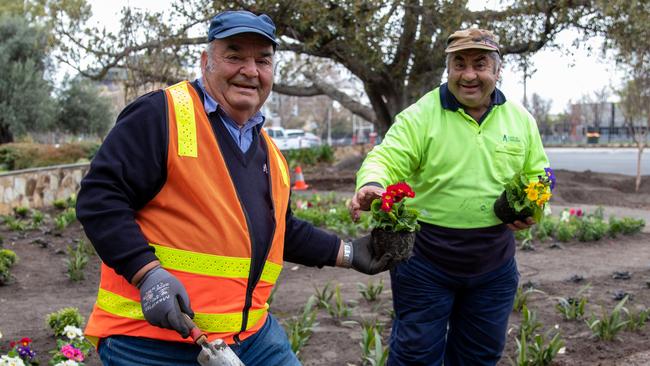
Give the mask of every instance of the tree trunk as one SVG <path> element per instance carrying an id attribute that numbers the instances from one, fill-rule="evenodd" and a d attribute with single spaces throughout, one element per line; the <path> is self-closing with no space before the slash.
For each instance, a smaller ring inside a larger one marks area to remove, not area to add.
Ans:
<path id="1" fill-rule="evenodd" d="M 3 125 L 0 125 L 0 144 L 9 143 L 14 142 L 13 135 L 10 130 L 8 125 L 4 124 L 1 124 Z"/>
<path id="2" fill-rule="evenodd" d="M 637 173 L 635 185 L 635 192 L 639 192 L 640 187 L 641 183 L 641 164 L 643 151 L 645 146 L 644 142 L 645 140 L 646 134 L 642 134 L 638 140 L 637 141 L 638 152 L 637 163 Z"/>

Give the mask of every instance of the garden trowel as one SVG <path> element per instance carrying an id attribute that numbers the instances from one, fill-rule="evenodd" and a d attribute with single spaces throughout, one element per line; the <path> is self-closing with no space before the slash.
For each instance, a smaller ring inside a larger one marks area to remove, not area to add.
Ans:
<path id="1" fill-rule="evenodd" d="M 191 328 L 190 335 L 195 343 L 201 347 L 201 350 L 197 358 L 198 363 L 202 366 L 246 366 L 238 357 L 230 347 L 221 339 L 217 339 L 212 342 L 208 342 L 206 334 L 200 330 L 188 315 L 184 314 L 185 323 Z"/>

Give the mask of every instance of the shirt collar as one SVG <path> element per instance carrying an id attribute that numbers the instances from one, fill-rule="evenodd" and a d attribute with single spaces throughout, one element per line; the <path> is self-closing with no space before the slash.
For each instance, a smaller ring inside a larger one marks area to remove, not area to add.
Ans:
<path id="1" fill-rule="evenodd" d="M 208 114 L 218 111 L 219 115 L 223 118 L 224 122 L 232 125 L 235 127 L 239 128 L 239 125 L 229 116 L 225 112 L 223 108 L 219 108 L 219 105 L 216 100 L 211 97 L 207 92 L 203 83 L 202 78 L 198 78 L 197 83 L 200 88 L 203 95 L 204 111 Z M 259 110 L 246 122 L 242 128 L 245 131 L 256 126 L 265 122 L 265 117 Z"/>
<path id="2" fill-rule="evenodd" d="M 440 86 L 440 96 L 442 107 L 452 111 L 456 111 L 463 106 L 449 90 L 447 85 L 449 84 L 445 83 Z M 504 94 L 497 88 L 491 94 L 490 108 L 496 105 L 501 105 L 506 102 L 506 98 Z"/>

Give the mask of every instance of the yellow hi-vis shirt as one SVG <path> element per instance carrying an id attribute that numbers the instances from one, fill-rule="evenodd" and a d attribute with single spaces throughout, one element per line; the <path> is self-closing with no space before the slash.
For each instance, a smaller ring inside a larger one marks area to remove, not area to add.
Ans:
<path id="1" fill-rule="evenodd" d="M 385 186 L 401 181 L 407 181 L 416 193 L 415 198 L 406 201 L 407 206 L 420 209 L 420 221 L 449 228 L 479 228 L 493 226 L 501 223 L 492 210 L 494 202 L 504 190 L 504 183 L 517 172 L 523 170 L 531 181 L 544 174 L 544 168 L 549 167 L 549 161 L 543 149 L 541 138 L 534 118 L 520 105 L 510 101 L 494 105 L 480 125 L 460 108 L 455 110 L 444 108 L 441 99 L 441 88 L 436 88 L 399 114 L 380 145 L 374 147 L 363 163 L 357 175 L 357 189 L 368 183 L 375 182 Z M 443 84 L 445 93 L 450 93 Z"/>

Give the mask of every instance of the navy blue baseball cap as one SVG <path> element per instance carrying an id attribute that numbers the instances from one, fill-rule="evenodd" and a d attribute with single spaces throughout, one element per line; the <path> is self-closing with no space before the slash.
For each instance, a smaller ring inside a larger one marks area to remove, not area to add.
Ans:
<path id="1" fill-rule="evenodd" d="M 243 33 L 255 33 L 263 36 L 273 43 L 274 47 L 278 45 L 275 35 L 275 26 L 269 15 L 263 14 L 258 16 L 248 11 L 242 10 L 237 11 L 226 11 L 218 14 L 212 18 L 208 32 L 208 43 L 215 39 L 222 39 Z"/>

